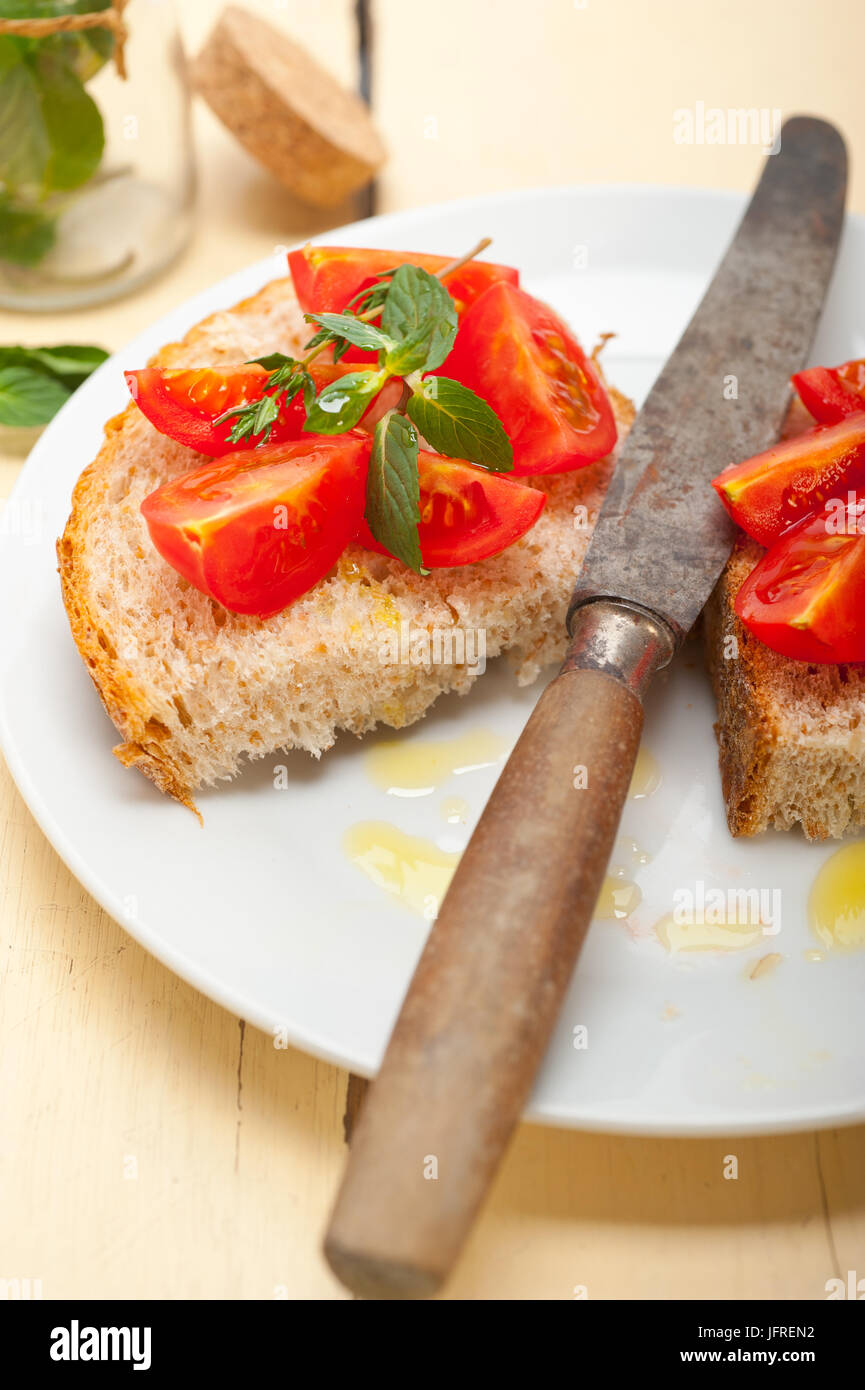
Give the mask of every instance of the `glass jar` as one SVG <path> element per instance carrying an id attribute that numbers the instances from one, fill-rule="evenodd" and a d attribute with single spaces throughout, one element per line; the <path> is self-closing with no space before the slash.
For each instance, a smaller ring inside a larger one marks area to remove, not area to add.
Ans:
<path id="1" fill-rule="evenodd" d="M 17 310 L 58 310 L 92 304 L 134 290 L 166 266 L 183 248 L 191 230 L 194 184 L 188 87 L 183 53 L 171 0 L 0 0 L 0 305 Z M 76 28 L 81 16 L 99 13 L 99 27 Z"/>

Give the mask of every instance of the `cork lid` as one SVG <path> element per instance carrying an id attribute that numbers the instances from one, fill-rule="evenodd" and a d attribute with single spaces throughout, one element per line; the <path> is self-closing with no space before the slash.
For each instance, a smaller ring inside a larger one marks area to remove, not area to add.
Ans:
<path id="1" fill-rule="evenodd" d="M 234 4 L 223 12 L 192 68 L 192 82 L 222 122 L 252 154 L 294 194 L 318 206 L 332 206 L 369 181 L 384 161 L 387 154 L 364 102 L 337 82 L 309 53 L 268 22 Z"/>

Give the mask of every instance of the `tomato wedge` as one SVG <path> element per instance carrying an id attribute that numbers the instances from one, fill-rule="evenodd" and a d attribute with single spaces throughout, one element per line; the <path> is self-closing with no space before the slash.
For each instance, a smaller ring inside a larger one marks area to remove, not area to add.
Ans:
<path id="1" fill-rule="evenodd" d="M 549 474 L 581 468 L 609 454 L 618 435 L 613 412 L 596 367 L 584 353 L 566 325 L 550 307 L 509 283 L 498 283 L 486 291 L 466 313 L 459 328 L 454 348 L 439 372 L 459 381 L 485 399 L 496 412 L 513 442 L 515 475 Z"/>
<path id="2" fill-rule="evenodd" d="M 740 587 L 734 607 L 747 628 L 770 648 L 788 657 L 815 663 L 865 662 L 865 491 L 859 491 L 847 505 L 831 499 L 822 510 L 806 518 L 776 541 Z"/>
<path id="3" fill-rule="evenodd" d="M 158 552 L 193 585 L 233 612 L 270 617 L 309 590 L 328 572 L 356 532 L 363 510 L 371 440 L 361 435 L 325 436 L 309 435 L 300 440 L 248 450 L 208 464 L 162 485 L 142 502 L 141 509 Z"/>
<path id="4" fill-rule="evenodd" d="M 232 425 L 230 419 L 217 426 L 215 422 L 225 411 L 262 397 L 268 374 L 264 367 L 254 364 L 242 364 L 221 368 L 170 369 L 148 368 L 124 372 L 130 392 L 141 410 L 160 432 L 204 454 L 217 456 L 250 449 L 250 441 L 230 442 L 228 438 Z M 281 409 L 267 444 L 299 439 L 306 418 L 302 394 Z M 349 363 L 311 364 L 310 371 L 318 392 L 326 385 L 353 370 Z M 373 400 L 361 424 L 374 423 L 377 402 Z"/>
<path id="5" fill-rule="evenodd" d="M 712 483 L 728 512 L 749 535 L 766 546 L 808 514 L 820 509 L 829 498 L 836 497 L 865 484 L 865 413 L 859 413 L 831 426 L 815 429 L 782 441 L 750 459 L 727 468 Z"/>
<path id="6" fill-rule="evenodd" d="M 351 299 L 383 272 L 405 263 L 416 264 L 433 275 L 456 257 L 358 248 L 308 246 L 289 253 L 288 262 L 299 303 L 304 312 L 343 312 Z M 460 315 L 494 282 L 505 280 L 515 285 L 519 284 L 519 272 L 514 268 L 484 261 L 472 260 L 447 277 L 445 282 Z"/>
<path id="7" fill-rule="evenodd" d="M 429 569 L 466 565 L 498 554 L 527 532 L 536 522 L 546 502 L 546 495 L 538 489 L 521 484 L 464 461 L 421 450 L 418 457 L 421 520 L 418 529 L 423 565 Z M 364 519 L 358 535 L 359 544 L 383 554 L 389 553 L 371 534 Z"/>
<path id="8" fill-rule="evenodd" d="M 818 422 L 825 424 L 834 424 L 854 413 L 865 410 L 865 358 L 846 362 L 835 368 L 817 367 L 807 369 L 794 375 L 791 380 L 803 403 Z"/>

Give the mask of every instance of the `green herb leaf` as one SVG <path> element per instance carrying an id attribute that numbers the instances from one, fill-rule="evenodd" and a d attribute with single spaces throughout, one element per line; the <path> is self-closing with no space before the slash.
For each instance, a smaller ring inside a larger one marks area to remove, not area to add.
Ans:
<path id="1" fill-rule="evenodd" d="M 95 28 L 79 32 L 59 33 L 36 40 L 40 51 L 55 53 L 82 83 L 89 81 L 112 55 L 114 50 L 114 34 L 109 28 Z M 53 17 L 70 13 L 84 13 L 108 9 L 113 0 L 17 0 L 18 6 L 30 17 Z M 16 0 L 0 0 L 0 14 L 6 16 L 6 9 L 16 4 Z"/>
<path id="2" fill-rule="evenodd" d="M 90 345 L 61 345 L 55 347 L 31 348 L 19 346 L 0 346 L 0 367 L 11 366 L 25 366 L 40 369 L 60 380 L 70 389 L 76 389 L 109 355 L 104 349 Z"/>
<path id="3" fill-rule="evenodd" d="M 42 117 L 49 142 L 49 155 L 45 171 L 45 186 L 51 190 L 70 190 L 79 187 L 91 177 L 101 161 L 105 142 L 104 125 L 98 108 L 75 74 L 52 53 L 40 53 L 37 59 L 36 76 L 41 103 Z"/>
<path id="4" fill-rule="evenodd" d="M 410 422 L 400 414 L 389 412 L 377 423 L 368 472 L 365 515 L 372 534 L 389 552 L 417 572 L 422 572 L 422 561 L 418 531 L 419 520 L 418 437 Z"/>
<path id="5" fill-rule="evenodd" d="M 306 320 L 317 324 L 329 334 L 347 343 L 366 349 L 376 351 L 387 351 L 395 346 L 394 341 L 374 325 L 347 314 L 304 314 Z"/>
<path id="6" fill-rule="evenodd" d="M 41 371 L 22 366 L 2 366 L 0 370 L 0 424 L 16 428 L 43 425 L 51 419 L 72 393 L 61 382 Z"/>
<path id="7" fill-rule="evenodd" d="M 511 442 L 499 418 L 485 401 L 460 383 L 444 377 L 431 377 L 423 379 L 415 386 L 407 404 L 407 414 L 434 450 L 451 457 L 461 458 L 498 472 L 512 471 L 513 465 L 513 450 Z"/>
<path id="8" fill-rule="evenodd" d="M 244 404 L 227 410 L 213 422 L 218 425 L 228 420 L 234 421 L 227 440 L 233 443 L 249 442 L 255 447 L 268 441 L 282 406 L 290 403 L 299 392 L 303 391 L 305 408 L 308 409 L 315 396 L 315 384 L 310 374 L 297 359 L 277 352 L 249 361 L 267 368 L 269 375 L 263 389 L 264 394 Z"/>
<path id="9" fill-rule="evenodd" d="M 56 233 L 56 219 L 32 206 L 20 205 L 0 193 L 0 259 L 16 265 L 28 266 L 37 264 L 54 244 Z"/>
<path id="10" fill-rule="evenodd" d="M 345 312 L 350 312 L 358 316 L 383 306 L 390 287 L 390 280 L 396 272 L 397 267 L 393 267 L 377 274 L 376 283 L 369 285 L 359 291 L 350 299 L 345 307 Z"/>
<path id="11" fill-rule="evenodd" d="M 271 373 L 287 367 L 293 367 L 298 365 L 297 359 L 280 352 L 275 352 L 252 359 L 247 359 L 247 365 L 261 365 Z"/>
<path id="12" fill-rule="evenodd" d="M 39 86 L 33 69 L 25 59 L 23 51 L 10 36 L 0 36 L 0 185 L 9 193 L 24 191 L 34 194 L 41 190 L 50 153 L 50 139 L 43 119 Z"/>
<path id="13" fill-rule="evenodd" d="M 397 376 L 420 370 L 432 370 L 441 365 L 451 351 L 457 330 L 457 312 L 452 298 L 440 280 L 417 266 L 406 264 L 399 267 L 392 279 L 384 304 L 381 327 L 398 344 L 388 354 L 386 362 L 389 371 Z"/>
<path id="14" fill-rule="evenodd" d="M 214 424 L 218 425 L 229 419 L 234 419 L 228 437 L 229 442 L 240 443 L 248 441 L 257 443 L 266 443 L 279 416 L 280 400 L 279 396 L 265 393 L 261 397 L 226 412 L 215 420 Z M 259 440 L 254 437 L 259 435 L 263 437 Z"/>
<path id="15" fill-rule="evenodd" d="M 113 0 L 0 0 L 0 18 L 54 18 L 72 13 L 78 14 L 106 10 Z"/>
<path id="16" fill-rule="evenodd" d="M 383 386 L 387 378 L 387 372 L 367 370 L 348 374 L 326 386 L 308 410 L 304 430 L 322 434 L 338 434 L 354 428 L 359 422 L 373 398 Z"/>

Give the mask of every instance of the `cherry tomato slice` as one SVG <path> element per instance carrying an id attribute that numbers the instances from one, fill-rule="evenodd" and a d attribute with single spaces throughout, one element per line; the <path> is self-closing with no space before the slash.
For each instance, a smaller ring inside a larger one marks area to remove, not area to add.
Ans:
<path id="1" fill-rule="evenodd" d="M 473 563 L 499 553 L 523 535 L 535 524 L 546 502 L 546 495 L 538 489 L 518 483 L 467 462 L 420 450 L 418 461 L 421 521 L 418 528 L 423 564 L 427 569 L 451 567 Z M 372 537 L 364 520 L 357 538 L 362 545 L 383 554 L 390 553 Z"/>
<path id="2" fill-rule="evenodd" d="M 865 358 L 846 362 L 835 368 L 817 367 L 808 369 L 794 375 L 791 380 L 803 403 L 819 423 L 834 424 L 854 413 L 865 410 Z"/>
<path id="3" fill-rule="evenodd" d="M 439 373 L 458 380 L 485 399 L 497 413 L 514 445 L 514 476 L 554 473 L 578 469 L 608 455 L 618 438 L 612 409 L 594 363 L 586 356 L 566 325 L 549 306 L 505 282 L 489 288 L 464 315 L 451 353 Z"/>
<path id="4" fill-rule="evenodd" d="M 850 503 L 831 499 L 821 511 L 805 518 L 773 544 L 741 586 L 734 607 L 747 628 L 769 647 L 785 656 L 815 663 L 863 662 L 865 653 L 865 491 L 858 492 Z"/>
<path id="5" fill-rule="evenodd" d="M 307 435 L 302 439 L 245 451 L 203 466 L 162 485 L 140 504 L 155 548 L 189 582 L 233 612 L 271 617 L 313 587 L 330 569 L 356 532 L 364 508 L 366 475 L 372 441 L 361 435 L 325 436 Z"/>
<path id="6" fill-rule="evenodd" d="M 351 299 L 361 290 L 368 287 L 380 273 L 406 263 L 416 264 L 433 275 L 456 257 L 356 248 L 307 246 L 288 254 L 288 262 L 300 306 L 306 313 L 343 312 Z M 515 285 L 519 283 L 519 271 L 510 267 L 473 259 L 446 278 L 445 282 L 460 315 L 495 281 L 505 280 Z"/>
<path id="7" fill-rule="evenodd" d="M 131 394 L 141 410 L 160 432 L 204 454 L 216 457 L 251 448 L 250 441 L 229 442 L 232 420 L 216 425 L 215 421 L 226 411 L 261 397 L 268 374 L 264 367 L 254 364 L 242 364 L 221 368 L 171 369 L 149 368 L 128 371 L 124 374 Z M 302 393 L 282 407 L 267 444 L 299 439 L 306 419 Z M 310 371 L 318 392 L 329 383 L 352 370 L 349 364 L 311 364 Z M 374 410 L 373 401 L 366 416 Z"/>
<path id="8" fill-rule="evenodd" d="M 834 425 L 811 430 L 780 442 L 759 455 L 724 470 L 712 483 L 730 515 L 754 539 L 767 546 L 806 515 L 820 509 L 829 498 L 838 497 L 865 483 L 865 413 L 858 413 Z"/>

